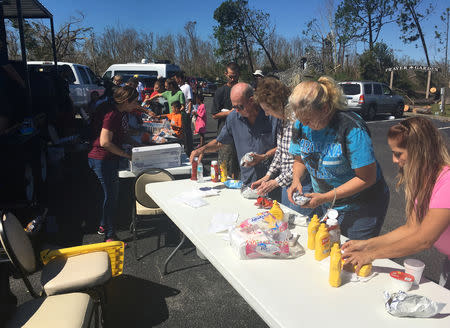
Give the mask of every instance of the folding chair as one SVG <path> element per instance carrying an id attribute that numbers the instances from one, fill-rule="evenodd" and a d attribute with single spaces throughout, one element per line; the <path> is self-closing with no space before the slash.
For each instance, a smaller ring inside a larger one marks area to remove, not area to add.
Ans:
<path id="1" fill-rule="evenodd" d="M 99 302 L 103 311 L 106 297 L 104 285 L 112 276 L 110 257 L 106 251 L 97 251 L 89 253 L 68 257 L 57 257 L 49 262 L 43 267 L 41 275 L 41 284 L 43 288 L 43 294 L 49 296 L 58 294 L 69 293 L 84 291 L 89 291 L 98 296 L 95 300 Z M 11 213 L 4 213 L 0 212 L 0 241 L 12 265 L 14 270 L 22 279 L 33 297 L 38 298 L 39 296 L 35 291 L 28 279 L 27 276 L 37 271 L 38 267 L 32 245 L 22 226 L 15 216 Z M 104 311 L 101 312 L 103 317 Z"/>
<path id="2" fill-rule="evenodd" d="M 145 216 L 152 216 L 164 214 L 164 212 L 159 207 L 145 192 L 145 186 L 150 183 L 169 181 L 175 180 L 174 176 L 164 169 L 151 168 L 142 172 L 136 177 L 134 187 L 134 199 L 135 197 L 132 216 L 132 222 L 130 226 L 130 230 L 133 234 L 133 241 L 136 260 L 140 260 L 137 247 L 137 224 L 140 217 Z M 158 249 L 160 242 L 158 236 Z"/>
<path id="3" fill-rule="evenodd" d="M 80 293 L 72 293 L 39 298 L 27 302 L 18 307 L 10 320 L 6 324 L 6 328 L 17 328 L 21 327 L 34 328 L 85 328 L 90 327 L 93 322 L 98 328 L 98 308 L 88 294 Z"/>

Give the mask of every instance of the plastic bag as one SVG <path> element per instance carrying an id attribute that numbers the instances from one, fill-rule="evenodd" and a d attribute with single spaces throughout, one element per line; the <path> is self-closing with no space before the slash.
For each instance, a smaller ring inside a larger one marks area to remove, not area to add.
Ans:
<path id="1" fill-rule="evenodd" d="M 298 237 L 294 237 L 288 227 L 288 220 L 275 200 L 274 205 L 270 211 L 263 212 L 254 217 L 248 219 L 244 221 L 230 230 L 229 235 L 230 244 L 239 259 L 267 258 L 295 258 L 304 254 L 304 249 L 297 241 Z"/>
<path id="2" fill-rule="evenodd" d="M 240 189 L 242 186 L 242 182 L 239 180 L 228 180 L 224 182 L 224 184 L 227 188 L 232 189 Z"/>

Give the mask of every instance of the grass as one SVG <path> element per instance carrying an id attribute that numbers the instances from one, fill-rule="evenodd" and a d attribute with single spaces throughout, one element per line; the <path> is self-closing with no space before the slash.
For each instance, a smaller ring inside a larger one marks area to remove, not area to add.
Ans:
<path id="1" fill-rule="evenodd" d="M 431 112 L 436 115 L 449 116 L 450 116 L 450 104 L 446 104 L 445 106 L 445 110 L 443 114 L 441 114 L 440 109 L 440 105 L 438 104 L 434 104 L 432 105 L 431 106 Z"/>

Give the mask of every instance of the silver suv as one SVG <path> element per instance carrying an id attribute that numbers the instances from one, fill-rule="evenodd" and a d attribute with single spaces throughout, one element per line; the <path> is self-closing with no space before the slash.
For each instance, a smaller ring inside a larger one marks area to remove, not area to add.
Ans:
<path id="1" fill-rule="evenodd" d="M 398 118 L 403 117 L 404 101 L 402 96 L 393 93 L 391 89 L 385 84 L 377 82 L 367 81 L 352 81 L 348 82 L 341 82 L 338 84 L 342 87 L 344 95 L 346 98 L 348 109 L 359 112 L 365 120 L 372 120 L 378 113 L 386 113 L 391 114 Z"/>

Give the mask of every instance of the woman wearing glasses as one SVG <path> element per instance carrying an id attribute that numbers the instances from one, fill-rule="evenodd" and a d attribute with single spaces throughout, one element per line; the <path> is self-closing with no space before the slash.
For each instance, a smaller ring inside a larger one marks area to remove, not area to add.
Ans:
<path id="1" fill-rule="evenodd" d="M 367 240 L 353 240 L 343 244 L 344 256 L 347 261 L 359 267 L 376 259 L 383 258 L 395 258 L 410 255 L 429 248 L 433 245 L 446 256 L 443 272 L 440 280 L 440 284 L 450 290 L 450 196 L 450 157 L 448 148 L 439 132 L 427 118 L 413 117 L 391 127 L 388 132 L 388 142 L 393 154 L 393 162 L 399 165 L 398 186 L 404 185 L 406 204 L 406 223 L 393 231 L 384 235 Z"/>
<path id="2" fill-rule="evenodd" d="M 328 77 L 322 77 L 317 81 L 305 81 L 296 86 L 289 99 L 289 104 L 297 120 L 294 125 L 292 139 L 289 151 L 295 156 L 293 167 L 293 182 L 288 191 L 289 200 L 293 202 L 292 196 L 295 191 L 302 193 L 302 186 L 300 179 L 307 170 L 310 174 L 314 192 L 304 195 L 312 199 L 302 207 L 315 208 L 319 215 L 332 205 L 339 213 L 338 219 L 343 234 L 351 239 L 368 239 L 378 235 L 385 217 L 389 201 L 389 191 L 382 174 L 381 169 L 375 158 L 370 133 L 367 126 L 360 116 L 352 112 L 343 111 L 345 106 L 340 88 L 336 84 L 334 80 Z"/>

